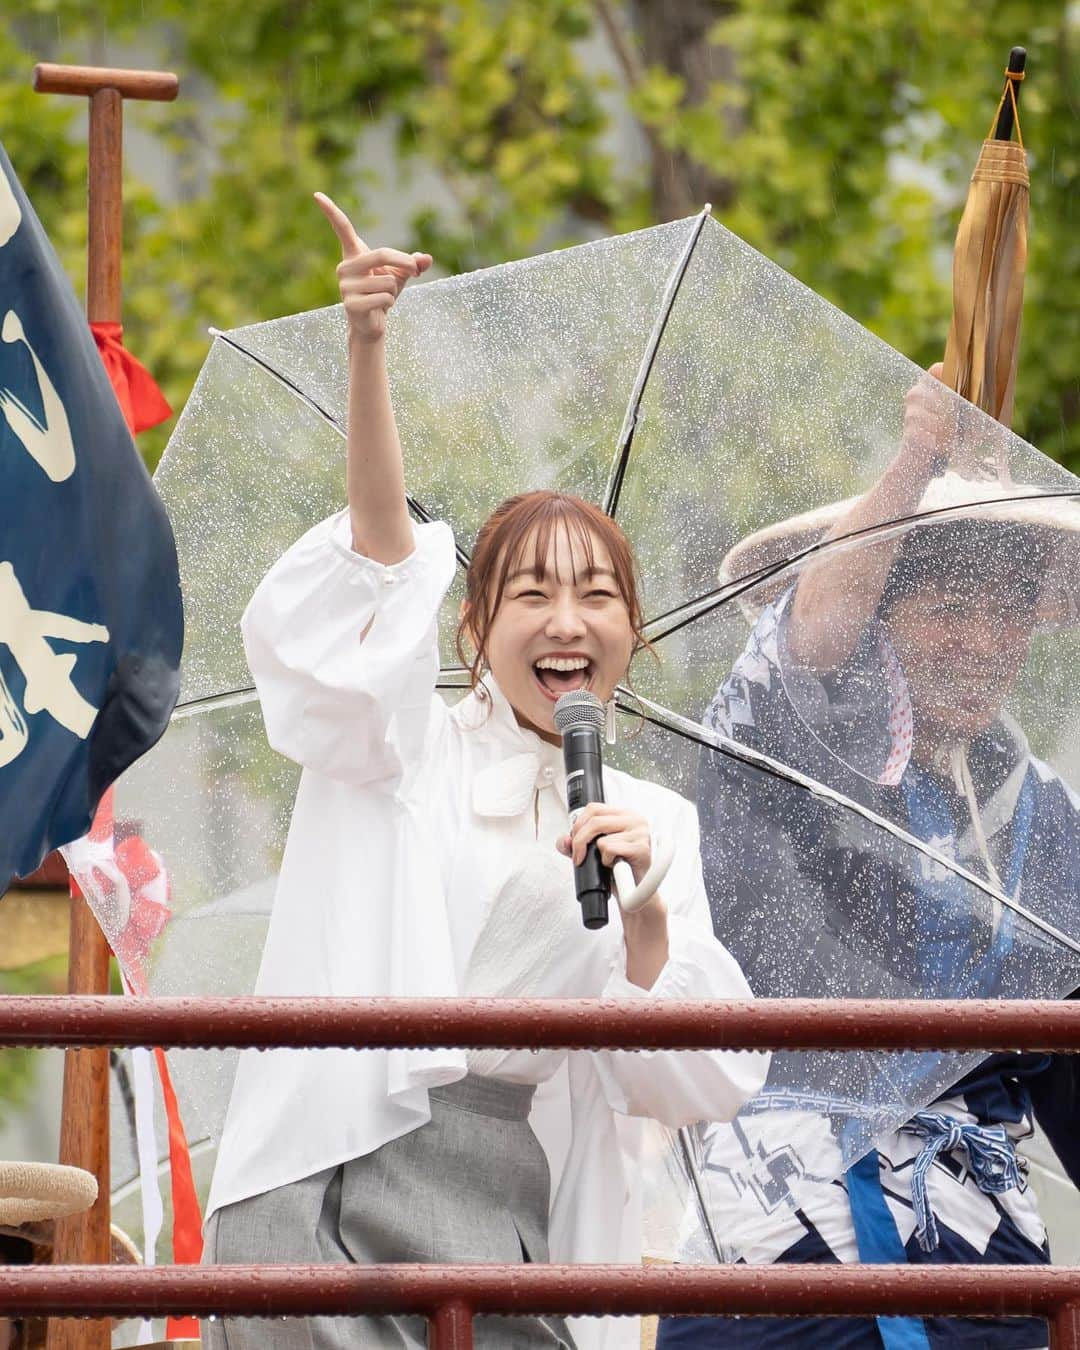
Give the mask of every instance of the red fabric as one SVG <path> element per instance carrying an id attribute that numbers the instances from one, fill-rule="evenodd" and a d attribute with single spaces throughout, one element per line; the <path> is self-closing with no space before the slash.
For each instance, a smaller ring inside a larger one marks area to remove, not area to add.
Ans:
<path id="1" fill-rule="evenodd" d="M 114 822 L 113 813 L 113 789 L 111 785 L 102 796 L 88 834 L 91 839 L 97 841 L 113 839 Z M 73 875 L 69 875 L 69 891 L 72 897 L 83 897 L 83 893 Z"/>
<path id="2" fill-rule="evenodd" d="M 115 891 L 127 888 L 128 919 L 115 944 L 115 952 L 121 962 L 129 986 L 136 996 L 148 994 L 143 964 L 154 939 L 162 932 L 171 915 L 168 875 L 160 856 L 138 835 L 115 842 L 113 808 L 113 788 L 104 794 L 89 833 L 93 841 L 113 843 L 113 857 L 123 881 L 118 885 L 113 876 L 98 871 L 102 883 Z M 168 1131 L 173 1220 L 173 1251 L 176 1264 L 199 1264 L 202 1254 L 202 1218 L 193 1176 L 188 1143 L 164 1050 L 155 1047 L 154 1054 L 162 1089 Z M 171 1339 L 199 1338 L 197 1318 L 168 1318 L 167 1334 Z M 81 894 L 73 876 L 70 883 L 73 894 Z"/>
<path id="3" fill-rule="evenodd" d="M 129 428 L 134 434 L 158 425 L 172 415 L 172 410 L 149 372 L 122 344 L 122 324 L 97 322 L 90 326 L 111 383 Z"/>
<path id="4" fill-rule="evenodd" d="M 173 1259 L 176 1264 L 198 1265 L 203 1257 L 202 1218 L 192 1171 L 189 1148 L 164 1051 L 157 1046 L 154 1051 L 160 1078 L 168 1126 L 170 1167 L 173 1209 Z M 190 1339 L 199 1341 L 199 1321 L 193 1317 L 168 1317 L 166 1325 L 167 1339 Z"/>
<path id="5" fill-rule="evenodd" d="M 161 857 L 137 835 L 116 843 L 114 856 L 128 886 L 130 901 L 128 920 L 116 943 L 117 951 L 136 996 L 147 994 L 143 963 L 153 940 L 161 933 L 171 916 L 168 878 Z M 165 1053 L 159 1046 L 153 1050 L 160 1080 L 167 1121 L 173 1218 L 172 1233 L 174 1262 L 178 1264 L 200 1264 L 202 1253 L 202 1217 L 192 1171 L 189 1148 Z M 198 1321 L 192 1318 L 169 1318 L 167 1324 L 167 1337 L 198 1339 Z"/>
<path id="6" fill-rule="evenodd" d="M 167 876 L 160 856 L 151 849 L 140 836 L 119 840 L 114 847 L 114 857 L 128 884 L 131 900 L 127 923 L 115 942 L 115 952 L 126 972 L 140 973 L 152 943 L 164 929 L 171 915 Z"/>

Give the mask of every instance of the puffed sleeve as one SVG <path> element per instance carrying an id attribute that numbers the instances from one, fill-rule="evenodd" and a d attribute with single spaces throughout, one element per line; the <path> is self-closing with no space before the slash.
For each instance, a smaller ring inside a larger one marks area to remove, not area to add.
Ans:
<path id="1" fill-rule="evenodd" d="M 454 575 L 455 557 L 452 531 L 443 523 L 414 525 L 415 551 L 397 564 L 382 565 L 352 550 L 348 514 L 344 511 L 311 529 L 274 564 L 254 593 L 241 621 L 245 651 L 259 694 L 269 742 L 276 750 L 317 773 L 351 784 L 395 783 L 420 759 L 432 712 L 442 706 L 434 691 L 438 668 L 438 611 Z"/>
<path id="2" fill-rule="evenodd" d="M 596 1053 L 596 1066 L 608 1104 L 623 1115 L 651 1117 L 674 1129 L 702 1120 L 727 1121 L 761 1089 L 768 1071 L 769 1055 L 760 1052 L 651 1050 L 641 1052 L 609 1051 Z M 753 994 L 737 962 L 714 935 L 703 881 L 697 815 L 691 803 L 679 799 L 671 826 L 677 840 L 674 861 L 661 890 L 668 909 L 669 957 L 651 989 L 645 990 L 626 979 L 624 946 L 607 981 L 602 997 L 638 1000 L 713 1000 L 753 998 Z"/>

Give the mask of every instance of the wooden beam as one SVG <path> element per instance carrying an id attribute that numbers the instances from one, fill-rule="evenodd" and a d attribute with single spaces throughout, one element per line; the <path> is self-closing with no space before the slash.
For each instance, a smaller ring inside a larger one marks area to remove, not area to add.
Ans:
<path id="1" fill-rule="evenodd" d="M 87 310 L 89 322 L 121 322 L 123 99 L 170 101 L 176 98 L 180 83 L 174 73 L 40 63 L 34 69 L 33 86 L 37 92 L 88 97 L 89 103 Z M 53 1261 L 57 1264 L 110 1264 L 109 1049 L 67 1051 L 65 1063 L 59 1161 L 90 1170 L 99 1180 L 98 1200 L 90 1210 L 57 1222 Z M 108 994 L 110 949 L 92 912 L 73 881 L 70 918 L 69 994 Z M 110 1350 L 111 1321 L 83 1322 L 51 1319 L 47 1330 L 47 1350 Z"/>
<path id="2" fill-rule="evenodd" d="M 116 90 L 123 98 L 156 101 L 174 101 L 179 91 L 178 77 L 173 73 L 130 69 L 38 63 L 34 68 L 33 85 L 36 92 L 93 97 L 95 93 L 108 89 Z"/>
<path id="3" fill-rule="evenodd" d="M 52 1264 L 111 1264 L 110 1230 L 111 1224 L 109 1133 L 109 1048 L 99 1047 L 65 1052 L 59 1161 L 92 1172 L 98 1181 L 98 1198 L 89 1210 L 56 1221 Z M 68 989 L 70 993 L 108 993 L 110 951 L 103 934 L 85 899 L 74 888 L 71 899 Z M 47 1350 L 110 1350 L 112 1326 L 109 1320 L 87 1321 L 49 1319 L 46 1341 Z"/>

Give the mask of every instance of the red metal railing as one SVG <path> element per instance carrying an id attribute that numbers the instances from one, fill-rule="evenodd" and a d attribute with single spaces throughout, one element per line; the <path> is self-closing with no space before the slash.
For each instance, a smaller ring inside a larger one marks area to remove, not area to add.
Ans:
<path id="1" fill-rule="evenodd" d="M 740 1313 L 746 1315 L 892 1315 L 1043 1316 L 1049 1320 L 1052 1350 L 1080 1350 L 1080 1267 L 819 1267 L 411 1266 L 223 1267 L 118 1270 L 89 1266 L 0 1269 L 0 1314 L 92 1317 L 179 1314 L 249 1316 L 420 1314 L 428 1317 L 436 1350 L 472 1350 L 474 1316 L 536 1314 Z M 238 999 L 121 999 L 70 997 L 10 997 L 0 1000 L 0 1044 L 73 1046 L 110 1045 L 225 1046 L 508 1047 L 731 1049 L 1027 1050 L 1080 1052 L 1080 1004 L 983 1001 L 921 1002 L 765 1000 L 749 1003 L 659 1003 L 647 1006 L 589 1001 Z"/>
<path id="2" fill-rule="evenodd" d="M 476 1316 L 519 1315 L 664 1314 L 833 1315 L 1045 1316 L 1051 1320 L 1053 1350 L 1075 1350 L 1080 1314 L 1080 1269 L 1021 1266 L 971 1267 L 845 1266 L 700 1267 L 523 1265 L 501 1266 L 300 1266 L 178 1268 L 16 1267 L 0 1271 L 0 1311 L 42 1316 L 218 1315 L 264 1317 L 325 1315 L 418 1314 L 435 1321 L 437 1350 L 472 1350 L 471 1319 Z"/>
<path id="3" fill-rule="evenodd" d="M 1080 1002 L 769 999 L 715 1002 L 667 1001 L 649 1004 L 612 1000 L 240 998 L 128 998 L 62 995 L 0 997 L 0 1045 L 83 1047 L 99 1045 L 162 1046 L 171 1048 L 288 1047 L 438 1048 L 452 1046 L 483 1048 L 668 1049 L 867 1050 L 1034 1050 L 1042 1052 L 1080 1052 Z"/>

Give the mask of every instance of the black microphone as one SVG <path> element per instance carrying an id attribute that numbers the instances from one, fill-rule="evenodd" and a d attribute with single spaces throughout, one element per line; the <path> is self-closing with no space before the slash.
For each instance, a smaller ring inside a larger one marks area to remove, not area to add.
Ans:
<path id="1" fill-rule="evenodd" d="M 571 823 L 589 802 L 604 802 L 602 775 L 601 739 L 605 721 L 604 705 L 596 695 L 584 688 L 564 693 L 556 702 L 553 717 L 556 728 L 561 732 L 566 781 L 567 803 Z M 588 929 L 597 929 L 608 924 L 608 907 L 612 884 L 611 870 L 602 863 L 597 843 L 593 841 L 587 847 L 584 860 L 574 868 L 576 894 L 581 907 L 584 926 Z"/>

